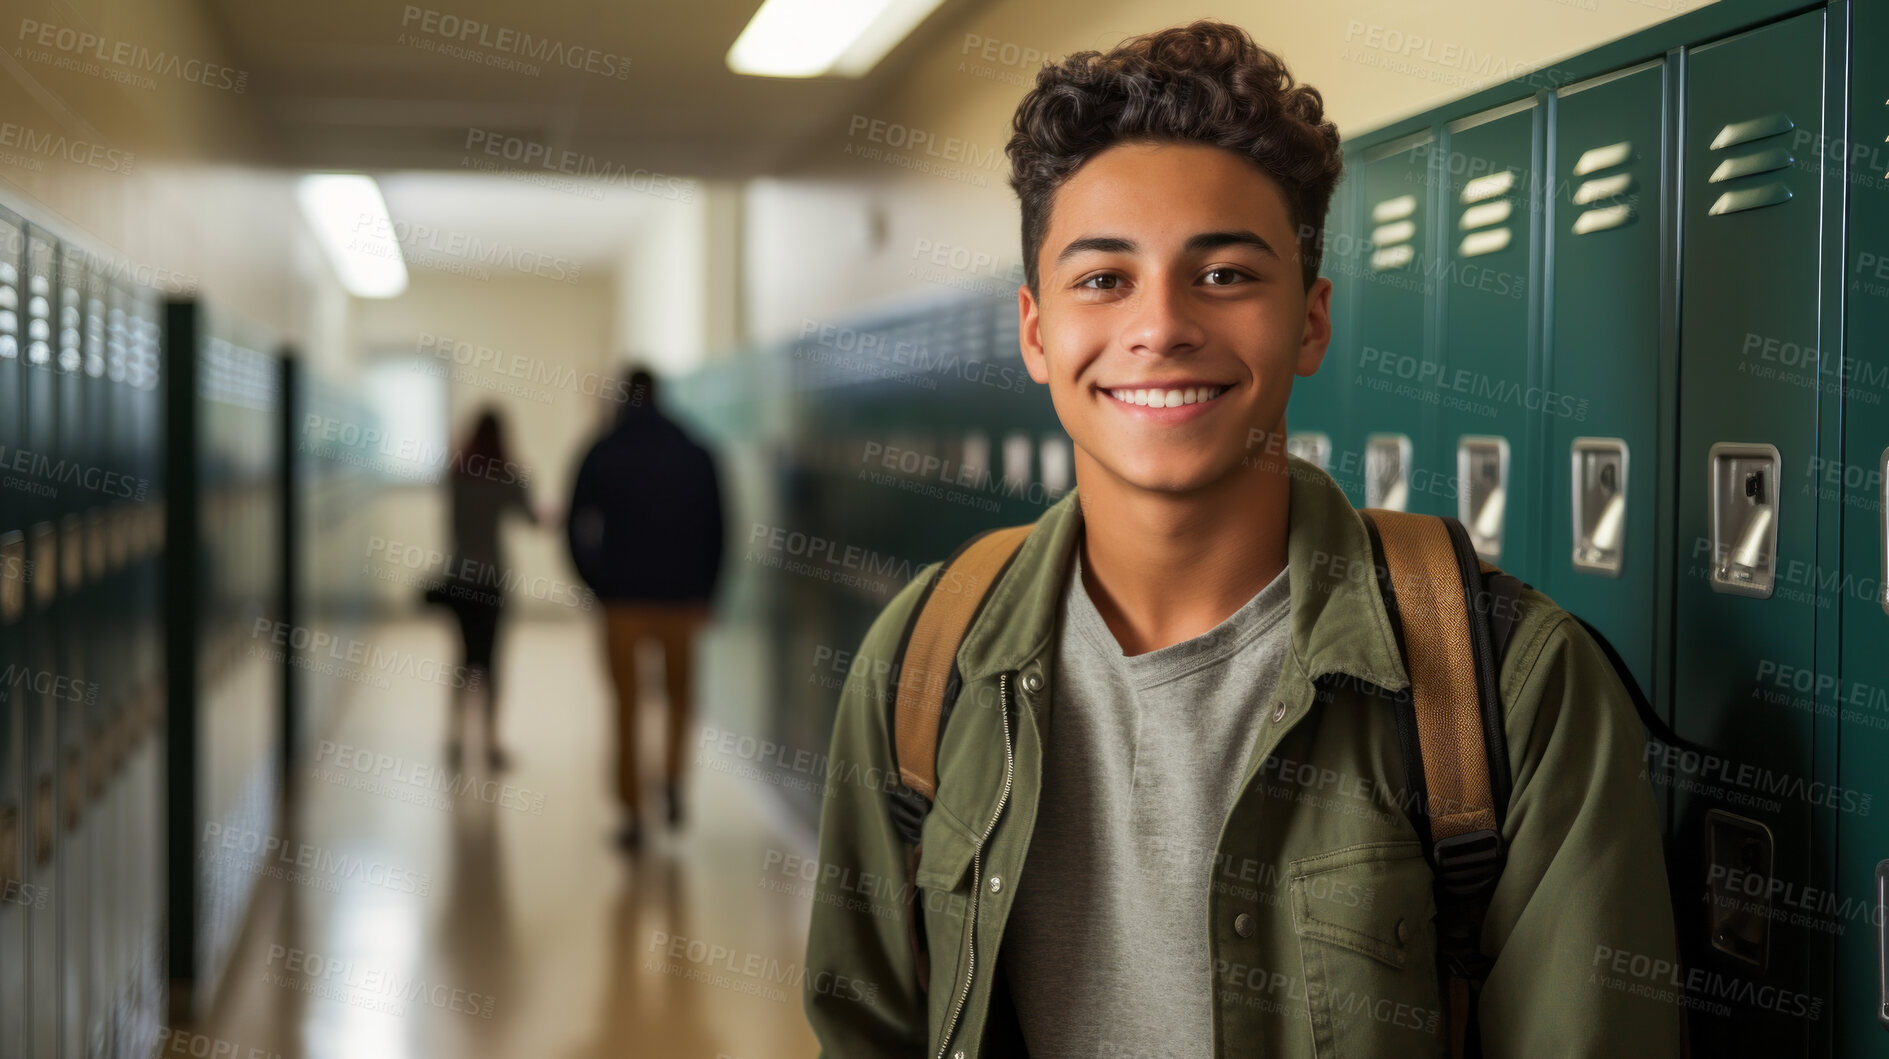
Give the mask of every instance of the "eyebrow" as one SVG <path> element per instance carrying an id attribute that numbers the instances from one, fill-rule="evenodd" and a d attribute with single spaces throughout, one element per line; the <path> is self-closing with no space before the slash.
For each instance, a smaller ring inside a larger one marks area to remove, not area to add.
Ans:
<path id="1" fill-rule="evenodd" d="M 1254 232 L 1244 229 L 1201 233 L 1190 237 L 1184 247 L 1185 252 L 1194 253 L 1231 246 L 1248 246 L 1276 259 L 1281 257 L 1269 242 Z M 1132 239 L 1116 236 L 1087 236 L 1074 240 L 1065 246 L 1056 259 L 1058 264 L 1085 252 L 1118 253 L 1136 253 L 1140 247 Z"/>

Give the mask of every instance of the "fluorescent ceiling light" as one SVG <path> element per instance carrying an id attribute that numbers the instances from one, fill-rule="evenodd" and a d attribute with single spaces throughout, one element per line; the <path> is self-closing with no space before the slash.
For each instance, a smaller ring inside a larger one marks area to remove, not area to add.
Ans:
<path id="1" fill-rule="evenodd" d="M 891 49 L 941 4 L 943 0 L 765 0 L 726 55 L 727 66 L 740 74 L 781 77 L 812 77 L 831 74 L 858 78 L 871 70 Z"/>
<path id="2" fill-rule="evenodd" d="M 365 298 L 391 298 L 404 292 L 409 278 L 383 197 L 374 179 L 361 174 L 309 174 L 298 180 L 297 196 L 304 215 L 346 290 L 354 296 Z"/>

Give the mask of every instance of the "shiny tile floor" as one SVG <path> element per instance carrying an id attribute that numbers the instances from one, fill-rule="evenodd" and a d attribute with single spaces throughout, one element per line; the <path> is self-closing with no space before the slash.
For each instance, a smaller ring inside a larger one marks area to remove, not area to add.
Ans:
<path id="1" fill-rule="evenodd" d="M 639 861 L 614 850 L 613 732 L 598 638 L 592 624 L 566 620 L 515 623 L 501 639 L 502 729 L 514 761 L 499 786 L 432 791 L 421 769 L 441 768 L 448 702 L 444 687 L 393 677 L 389 688 L 355 687 L 310 763 L 297 767 L 302 795 L 284 836 L 295 853 L 262 883 L 215 1008 L 187 1044 L 239 1056 L 383 1059 L 414 1057 L 655 1057 L 752 1059 L 817 1055 L 791 975 L 800 967 L 810 899 L 764 886 L 770 854 L 810 856 L 812 837 L 763 786 L 723 773 L 693 767 L 685 788 L 689 818 L 680 834 L 650 826 Z M 452 657 L 447 625 L 417 621 L 379 628 L 374 642 L 424 658 Z M 757 958 L 764 975 L 687 975 L 693 964 L 665 956 L 675 938 L 722 947 L 736 965 Z M 658 703 L 644 717 L 645 782 L 656 783 Z M 716 636 L 701 671 L 726 673 L 738 650 Z M 361 776 L 362 754 L 375 755 L 374 784 Z M 660 801 L 650 791 L 643 815 L 655 822 Z"/>

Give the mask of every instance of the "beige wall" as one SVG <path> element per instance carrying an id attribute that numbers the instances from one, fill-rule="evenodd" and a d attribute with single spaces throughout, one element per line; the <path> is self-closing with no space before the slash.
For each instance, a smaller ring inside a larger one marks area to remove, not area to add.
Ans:
<path id="1" fill-rule="evenodd" d="M 1427 109 L 1478 87 L 1529 72 L 1703 5 L 1693 0 L 1571 0 L 1419 0 L 1338 4 L 1240 0 L 1195 10 L 1153 0 L 1103 0 L 1082 4 L 995 0 L 920 60 L 895 93 L 859 106 L 854 117 L 808 145 L 794 173 L 750 186 L 745 247 L 749 335 L 763 341 L 793 334 L 805 317 L 847 316 L 871 304 L 962 290 L 1015 291 L 1011 270 L 1020 263 L 1018 217 L 1003 152 L 1016 102 L 1033 79 L 1040 57 L 1111 46 L 1127 36 L 1209 15 L 1240 23 L 1262 44 L 1285 57 L 1296 78 L 1321 90 L 1330 116 L 1347 135 Z M 912 131 L 927 136 L 947 173 L 919 173 L 884 160 Z"/>
<path id="2" fill-rule="evenodd" d="M 132 275 L 162 289 L 200 289 L 220 307 L 300 343 L 312 359 L 338 365 L 345 353 L 337 344 L 342 296 L 326 264 L 317 257 L 295 207 L 291 175 L 267 168 L 269 149 L 246 95 L 248 72 L 233 65 L 202 5 L 191 0 L 56 3 L 49 0 L 20 0 L 0 21 L 0 196 L 65 236 L 140 267 Z M 110 53 L 121 47 L 135 50 L 128 65 L 88 60 L 88 51 Z M 102 75 L 126 67 L 151 71 L 129 84 Z"/>
<path id="3" fill-rule="evenodd" d="M 393 299 L 355 301 L 348 342 L 363 362 L 378 355 L 433 356 L 450 370 L 451 439 L 456 445 L 479 409 L 489 402 L 500 406 L 512 459 L 528 472 L 527 485 L 534 507 L 554 520 L 539 528 L 511 519 L 503 532 L 508 561 L 522 580 L 547 585 L 541 596 L 512 595 L 521 611 L 555 615 L 570 614 L 566 593 L 548 587 L 575 584 L 559 524 L 579 460 L 617 404 L 591 397 L 597 377 L 617 375 L 612 349 L 615 285 L 607 273 L 572 284 L 526 276 L 481 279 L 415 268 L 407 292 Z M 388 539 L 446 551 L 449 532 L 444 487 L 402 487 L 389 490 L 374 530 Z M 418 595 L 411 585 L 385 581 L 378 586 L 384 603 L 394 610 L 410 606 Z"/>

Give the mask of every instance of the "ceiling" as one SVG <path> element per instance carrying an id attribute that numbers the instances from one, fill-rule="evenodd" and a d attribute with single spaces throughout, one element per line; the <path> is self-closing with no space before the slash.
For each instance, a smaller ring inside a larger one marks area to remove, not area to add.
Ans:
<path id="1" fill-rule="evenodd" d="M 327 0 L 317 3 L 256 3 L 252 0 L 203 0 L 238 66 L 252 72 L 247 94 L 265 124 L 277 164 L 307 169 L 469 169 L 481 164 L 519 168 L 525 151 L 567 160 L 567 167 L 736 179 L 781 172 L 816 133 L 829 132 L 864 100 L 886 92 L 907 63 L 989 0 L 947 0 L 865 78 L 788 80 L 739 76 L 726 69 L 724 54 L 758 6 L 758 0 L 546 0 L 522 5 L 513 0 Z"/>

